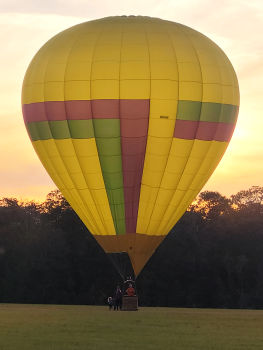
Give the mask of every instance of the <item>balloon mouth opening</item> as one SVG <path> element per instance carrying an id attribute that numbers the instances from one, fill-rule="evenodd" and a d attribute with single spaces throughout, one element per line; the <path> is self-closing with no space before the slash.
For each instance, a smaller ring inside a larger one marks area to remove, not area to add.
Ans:
<path id="1" fill-rule="evenodd" d="M 141 271 L 156 249 L 166 236 L 152 236 L 143 234 L 133 233 L 134 234 L 118 235 L 104 236 L 94 235 L 94 237 L 108 255 L 110 259 L 120 274 L 121 275 L 125 275 L 125 271 L 128 267 L 129 271 L 133 271 L 135 278 L 138 276 Z"/>
<path id="2" fill-rule="evenodd" d="M 153 253 L 141 253 L 129 251 L 127 252 L 111 253 L 107 253 L 108 256 L 111 261 L 116 269 L 119 273 L 123 280 L 125 280 L 127 275 L 128 276 L 132 276 L 136 279 L 149 259 Z M 132 251 L 132 247 L 130 247 L 131 249 Z"/>
<path id="3" fill-rule="evenodd" d="M 121 277 L 122 277 L 123 281 L 126 279 L 126 276 L 131 276 L 136 278 L 135 272 L 132 265 L 130 258 L 127 252 L 120 252 L 118 253 L 107 253 L 107 255 L 110 260 Z"/>

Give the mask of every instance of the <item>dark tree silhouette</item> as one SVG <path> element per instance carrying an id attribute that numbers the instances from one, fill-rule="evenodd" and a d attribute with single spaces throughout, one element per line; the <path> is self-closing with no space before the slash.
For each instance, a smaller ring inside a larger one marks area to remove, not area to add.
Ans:
<path id="1" fill-rule="evenodd" d="M 263 308 L 263 188 L 255 186 L 248 190 L 239 192 L 228 198 L 217 192 L 205 191 L 200 194 L 153 255 L 137 279 L 140 305 L 153 306 L 234 308 Z M 0 202 L 0 302 L 29 303 L 104 304 L 117 285 L 121 283 L 119 276 L 107 256 L 58 190 L 53 190 L 42 204 L 32 201 L 20 201 L 15 198 L 3 198 Z"/>

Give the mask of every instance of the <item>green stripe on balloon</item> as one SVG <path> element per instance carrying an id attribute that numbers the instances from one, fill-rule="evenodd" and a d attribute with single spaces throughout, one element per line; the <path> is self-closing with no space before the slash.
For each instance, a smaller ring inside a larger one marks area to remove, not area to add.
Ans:
<path id="1" fill-rule="evenodd" d="M 33 122 L 31 123 L 27 123 L 26 126 L 27 131 L 31 141 L 38 141 L 40 139 L 36 128 L 36 124 L 40 123 L 38 122 Z"/>
<path id="2" fill-rule="evenodd" d="M 220 118 L 222 104 L 218 103 L 202 103 L 200 118 L 200 121 L 213 122 L 218 122 Z"/>
<path id="3" fill-rule="evenodd" d="M 35 122 L 26 124 L 27 129 L 29 134 L 32 141 L 44 140 L 53 139 L 51 138 L 58 139 L 67 139 L 71 138 L 78 139 L 85 139 L 94 138 L 94 132 L 92 120 L 68 120 L 63 121 L 47 121 Z"/>
<path id="4" fill-rule="evenodd" d="M 238 106 L 216 103 L 205 102 L 189 101 L 178 101 L 177 119 L 180 120 L 198 121 L 215 122 L 219 122 L 230 124 L 235 124 L 237 117 L 238 110 Z"/>
<path id="5" fill-rule="evenodd" d="M 202 104 L 201 102 L 191 101 L 178 101 L 178 104 L 177 115 L 176 119 L 184 120 L 199 121 L 200 119 L 201 108 Z"/>
<path id="6" fill-rule="evenodd" d="M 126 234 L 125 215 L 124 195 L 123 184 L 122 161 L 120 131 L 120 119 L 93 119 L 93 123 L 96 142 L 103 176 L 110 207 L 117 236 L 118 235 Z"/>
<path id="7" fill-rule="evenodd" d="M 27 129 L 31 138 L 31 141 L 44 140 L 52 139 L 53 137 L 50 129 L 49 122 L 45 121 L 41 121 L 43 122 L 30 123 L 26 125 L 27 127 Z"/>
<path id="8" fill-rule="evenodd" d="M 237 106 L 226 104 L 222 104 L 220 117 L 219 121 L 222 123 L 232 124 L 236 124 L 237 119 L 238 115 L 239 107 Z"/>
<path id="9" fill-rule="evenodd" d="M 95 137 L 94 132 L 92 120 L 68 120 L 68 126 L 70 131 L 71 137 L 71 138 L 82 139 L 94 138 Z"/>

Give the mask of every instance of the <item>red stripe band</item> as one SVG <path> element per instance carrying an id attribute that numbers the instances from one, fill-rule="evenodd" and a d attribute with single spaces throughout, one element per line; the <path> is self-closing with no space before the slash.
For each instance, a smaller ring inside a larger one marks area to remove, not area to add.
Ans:
<path id="1" fill-rule="evenodd" d="M 64 101 L 53 101 L 33 103 L 23 105 L 23 114 L 25 123 L 45 121 L 78 120 L 97 119 L 117 119 L 121 118 L 132 119 L 141 119 L 149 117 L 149 100 L 110 100 Z"/>
<path id="2" fill-rule="evenodd" d="M 183 120 L 176 120 L 174 135 L 174 137 L 182 139 L 193 140 L 195 139 L 207 141 L 212 141 L 212 140 L 224 142 L 229 142 L 231 138 L 235 128 L 235 124 L 231 124 L 216 122 L 195 121 Z"/>
<path id="3" fill-rule="evenodd" d="M 121 138 L 122 158 L 123 180 L 124 192 L 125 210 L 126 232 L 129 233 L 135 233 L 137 221 L 141 184 L 145 155 L 148 130 L 150 100 L 120 100 L 120 116 Z"/>

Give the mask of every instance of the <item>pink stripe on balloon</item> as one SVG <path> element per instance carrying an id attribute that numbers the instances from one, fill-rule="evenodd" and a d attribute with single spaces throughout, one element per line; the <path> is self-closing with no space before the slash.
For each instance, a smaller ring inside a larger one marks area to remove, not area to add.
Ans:
<path id="1" fill-rule="evenodd" d="M 142 177 L 145 155 L 148 130 L 149 114 L 149 107 L 150 103 L 149 100 L 120 100 L 120 121 L 121 135 L 122 157 L 123 180 L 124 190 L 125 212 L 126 233 L 136 233 L 137 220 Z"/>
<path id="2" fill-rule="evenodd" d="M 92 119 L 91 102 L 92 101 L 86 100 L 81 100 L 77 101 L 65 101 L 66 113 L 66 115 L 68 120 L 85 120 Z"/>
<path id="3" fill-rule="evenodd" d="M 39 103 L 26 104 L 22 106 L 22 110 L 25 124 L 32 122 L 45 121 L 49 120 L 47 119 L 45 107 L 44 102 L 41 102 Z"/>
<path id="4" fill-rule="evenodd" d="M 195 139 L 200 140 L 209 141 L 214 140 L 222 142 L 229 142 L 232 136 L 236 124 L 219 123 L 221 122 L 216 123 L 212 122 L 198 121 L 180 120 L 176 120 L 174 135 L 174 137 L 182 139 L 193 140 Z"/>
<path id="5" fill-rule="evenodd" d="M 91 119 L 91 101 L 49 101 L 45 102 L 41 102 L 28 104 L 23 105 L 22 109 L 25 123 L 33 122 L 50 121 L 75 120 L 84 120 Z"/>
<path id="6" fill-rule="evenodd" d="M 67 118 L 65 106 L 65 102 L 63 101 L 49 101 L 44 103 L 46 111 L 47 119 L 50 121 L 60 121 L 67 120 Z"/>
<path id="7" fill-rule="evenodd" d="M 174 137 L 182 139 L 186 139 L 191 140 L 195 139 L 196 134 L 198 127 L 199 122 L 197 121 L 180 120 L 176 120 L 175 126 Z"/>
<path id="8" fill-rule="evenodd" d="M 122 119 L 148 119 L 149 117 L 149 112 L 150 100 L 130 100 L 120 99 L 120 114 Z"/>
<path id="9" fill-rule="evenodd" d="M 132 138 L 123 138 L 125 142 L 122 143 L 122 154 L 126 156 L 129 155 L 141 154 L 144 155 L 147 141 L 147 135 L 146 137 Z M 122 162 L 124 162 L 124 161 L 122 157 Z M 142 151 L 143 149 L 144 151 L 144 152 Z"/>
<path id="10" fill-rule="evenodd" d="M 91 102 L 92 114 L 92 118 L 95 119 L 119 119 L 120 115 L 119 109 L 120 102 L 121 101 L 116 99 L 110 100 L 105 100 L 101 99 L 103 100 L 92 100 Z"/>
<path id="11" fill-rule="evenodd" d="M 215 135 L 218 125 L 218 123 L 213 122 L 209 122 L 199 121 L 198 126 L 198 127 L 195 139 L 208 141 L 212 141 Z"/>
<path id="12" fill-rule="evenodd" d="M 233 134 L 235 128 L 235 124 L 219 123 L 218 122 L 218 127 L 214 137 L 214 140 L 219 141 L 223 141 L 228 142 L 230 141 Z"/>

